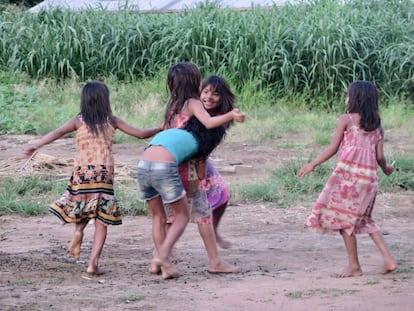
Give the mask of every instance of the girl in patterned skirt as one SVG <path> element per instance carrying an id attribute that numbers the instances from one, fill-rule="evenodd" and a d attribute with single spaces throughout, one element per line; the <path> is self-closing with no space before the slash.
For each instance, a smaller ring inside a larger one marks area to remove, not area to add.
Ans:
<path id="1" fill-rule="evenodd" d="M 319 165 L 332 157 L 340 149 L 339 160 L 333 172 L 313 207 L 311 216 L 305 221 L 305 225 L 316 232 L 325 233 L 340 233 L 343 238 L 348 257 L 348 264 L 342 272 L 333 274 L 332 277 L 350 277 L 361 276 L 362 272 L 358 257 L 356 234 L 368 233 L 382 254 L 384 262 L 381 273 L 385 274 L 394 271 L 397 267 L 386 245 L 379 227 L 371 217 L 378 188 L 377 164 L 380 166 L 385 175 L 393 174 L 394 169 L 393 165 L 388 165 L 383 151 L 384 137 L 384 131 L 381 125 L 378 102 L 379 95 L 375 85 L 367 81 L 356 81 L 348 87 L 346 99 L 346 114 L 339 117 L 336 132 L 330 145 L 314 160 L 300 169 L 297 173 L 298 177 L 302 177 L 312 171 Z"/>
<path id="2" fill-rule="evenodd" d="M 72 174 L 66 189 L 61 197 L 49 206 L 49 211 L 61 219 L 63 223 L 75 223 L 75 231 L 68 252 L 74 258 L 79 259 L 84 230 L 90 219 L 95 219 L 95 228 L 93 245 L 87 272 L 91 274 L 100 274 L 104 272 L 99 268 L 98 263 L 107 235 L 107 225 L 118 225 L 122 223 L 120 207 L 114 193 L 114 159 L 112 153 L 112 147 L 115 130 L 118 129 L 127 134 L 141 139 L 150 137 L 159 132 L 163 127 L 157 127 L 145 129 L 137 129 L 112 114 L 109 96 L 109 88 L 103 83 L 95 81 L 86 84 L 82 90 L 80 105 L 80 113 L 60 127 L 50 132 L 40 139 L 32 146 L 25 150 L 25 156 L 30 157 L 37 149 L 58 139 L 69 133 L 76 131 L 76 154 Z"/>
<path id="3" fill-rule="evenodd" d="M 218 233 L 218 226 L 230 199 L 230 195 L 229 190 L 224 180 L 210 159 L 207 159 L 205 163 L 205 176 L 201 181 L 201 185 L 206 192 L 208 201 L 212 210 L 212 215 L 213 227 L 215 232 L 217 244 L 224 249 L 231 247 L 231 243 L 221 237 Z M 227 82 L 224 78 L 216 75 L 210 75 L 202 81 L 200 98 L 205 108 L 211 116 L 221 115 L 233 109 L 234 109 L 236 99 Z M 232 125 L 228 122 L 228 126 Z"/>

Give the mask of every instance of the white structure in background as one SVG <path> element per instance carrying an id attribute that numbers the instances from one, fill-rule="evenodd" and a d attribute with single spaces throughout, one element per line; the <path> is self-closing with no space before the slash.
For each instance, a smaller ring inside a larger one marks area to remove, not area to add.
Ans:
<path id="1" fill-rule="evenodd" d="M 147 12 L 150 11 L 175 11 L 194 8 L 198 3 L 205 3 L 205 0 L 150 0 L 114 0 L 74 0 L 70 1 L 60 0 L 46 0 L 29 9 L 32 12 L 37 12 L 43 9 L 45 10 L 58 8 L 63 9 L 77 10 L 88 9 L 104 9 L 113 11 L 117 11 L 126 7 L 130 9 Z M 209 2 L 212 2 L 218 3 L 221 8 L 248 9 L 254 7 L 266 7 L 275 5 L 279 6 L 288 3 L 296 3 L 301 1 L 287 0 L 283 1 L 277 0 L 221 0 Z"/>

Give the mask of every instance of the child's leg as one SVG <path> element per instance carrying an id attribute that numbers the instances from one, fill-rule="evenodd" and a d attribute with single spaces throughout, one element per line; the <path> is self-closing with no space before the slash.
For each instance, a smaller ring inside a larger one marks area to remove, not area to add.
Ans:
<path id="1" fill-rule="evenodd" d="M 148 203 L 151 210 L 152 218 L 152 236 L 154 244 L 154 248 L 153 257 L 149 271 L 152 273 L 156 274 L 160 272 L 160 266 L 154 262 L 154 259 L 160 258 L 158 251 L 164 241 L 166 233 L 166 217 L 164 209 L 159 209 L 160 203 L 163 207 L 162 199 L 159 197 L 151 200 Z"/>
<path id="2" fill-rule="evenodd" d="M 93 274 L 99 275 L 104 273 L 103 271 L 99 269 L 98 265 L 99 259 L 103 249 L 107 234 L 107 226 L 99 220 L 95 220 L 95 229 L 92 250 L 89 263 L 87 270 L 88 273 Z"/>
<path id="3" fill-rule="evenodd" d="M 171 207 L 175 216 L 175 219 L 165 236 L 165 237 L 161 244 L 157 249 L 158 257 L 153 260 L 156 265 L 161 266 L 162 274 L 164 279 L 176 277 L 178 276 L 178 272 L 172 268 L 170 262 L 168 261 L 168 257 L 174 245 L 184 231 L 189 219 L 189 215 L 186 196 L 177 201 L 169 205 Z M 160 198 L 148 201 L 152 213 L 165 213 L 163 204 Z M 156 230 L 164 230 L 165 226 L 165 218 L 161 221 L 155 220 L 157 228 Z M 155 232 L 153 227 L 153 238 L 155 234 L 157 239 L 160 234 Z M 154 243 L 157 243 L 154 239 Z"/>
<path id="4" fill-rule="evenodd" d="M 381 272 L 382 274 L 386 274 L 391 272 L 397 269 L 397 265 L 393 258 L 392 257 L 386 244 L 383 238 L 383 236 L 381 232 L 374 232 L 376 233 L 371 233 L 370 236 L 380 251 L 383 257 L 384 261 L 384 266 L 382 271 Z"/>
<path id="5" fill-rule="evenodd" d="M 355 234 L 349 235 L 345 232 L 341 231 L 348 257 L 348 266 L 344 268 L 341 273 L 336 273 L 332 274 L 332 277 L 340 278 L 361 276 L 362 272 L 359 261 L 358 257 L 357 248 L 357 242 Z"/>
<path id="6" fill-rule="evenodd" d="M 210 265 L 209 272 L 214 273 L 234 273 L 238 272 L 238 269 L 221 259 L 218 253 L 217 245 L 214 230 L 212 224 L 198 224 L 198 228 L 201 236 L 203 240 L 208 256 Z"/>
<path id="7" fill-rule="evenodd" d="M 75 229 L 68 251 L 69 255 L 76 259 L 80 259 L 80 254 L 81 246 L 83 239 L 84 230 L 87 224 L 88 224 L 88 220 L 81 222 L 75 224 Z"/>
<path id="8" fill-rule="evenodd" d="M 213 226 L 216 237 L 216 238 L 217 243 L 221 248 L 226 249 L 231 247 L 231 243 L 228 241 L 222 238 L 218 233 L 218 226 L 227 206 L 227 201 L 226 203 L 214 209 L 212 213 L 213 219 Z"/>

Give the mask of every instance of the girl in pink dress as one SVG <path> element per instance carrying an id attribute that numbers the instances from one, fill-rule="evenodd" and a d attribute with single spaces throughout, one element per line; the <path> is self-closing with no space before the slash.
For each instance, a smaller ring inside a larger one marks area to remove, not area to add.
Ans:
<path id="1" fill-rule="evenodd" d="M 339 118 L 335 135 L 330 145 L 314 160 L 300 169 L 297 173 L 298 177 L 302 177 L 312 171 L 319 165 L 332 157 L 340 149 L 339 160 L 333 172 L 313 207 L 311 215 L 305 222 L 305 226 L 316 232 L 323 233 L 342 234 L 348 257 L 348 264 L 342 272 L 333 274 L 332 277 L 350 277 L 361 276 L 362 272 L 358 257 L 356 234 L 365 233 L 369 234 L 383 256 L 384 264 L 381 273 L 385 274 L 394 271 L 397 267 L 386 245 L 381 232 L 379 228 L 372 218 L 372 213 L 378 188 L 377 164 L 387 176 L 393 173 L 394 169 L 393 165 L 388 165 L 383 152 L 384 136 L 384 131 L 381 125 L 378 102 L 379 95 L 375 85 L 367 81 L 356 81 L 348 87 L 346 99 L 347 112 Z"/>
<path id="2" fill-rule="evenodd" d="M 223 238 L 218 234 L 218 226 L 222 217 L 224 214 L 230 199 L 230 195 L 229 190 L 224 180 L 210 159 L 205 160 L 205 177 L 201 182 L 202 187 L 205 189 L 209 203 L 212 209 L 213 226 L 216 236 L 217 245 L 225 249 L 231 247 L 231 243 Z M 227 82 L 224 78 L 216 75 L 210 75 L 202 81 L 200 98 L 205 108 L 212 116 L 224 114 L 234 108 L 236 99 Z M 230 126 L 232 122 L 227 125 Z"/>

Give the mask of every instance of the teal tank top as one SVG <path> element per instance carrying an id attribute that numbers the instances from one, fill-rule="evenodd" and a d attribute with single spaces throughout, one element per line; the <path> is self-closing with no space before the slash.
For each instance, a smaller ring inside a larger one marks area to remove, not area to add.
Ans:
<path id="1" fill-rule="evenodd" d="M 152 145 L 157 146 L 163 146 L 167 151 L 173 155 L 178 165 L 188 160 L 196 154 L 198 150 L 198 145 L 196 140 L 192 134 L 185 130 L 176 128 L 172 128 L 160 132 L 154 136 L 147 147 L 147 148 Z"/>

